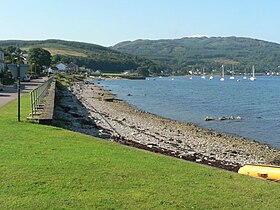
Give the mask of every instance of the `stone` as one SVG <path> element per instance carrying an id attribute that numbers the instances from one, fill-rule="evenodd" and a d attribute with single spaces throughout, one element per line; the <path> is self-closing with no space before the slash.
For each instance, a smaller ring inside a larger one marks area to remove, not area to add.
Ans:
<path id="1" fill-rule="evenodd" d="M 103 139 L 109 139 L 111 137 L 110 134 L 102 132 L 98 134 L 99 137 Z"/>
<path id="2" fill-rule="evenodd" d="M 68 111 L 68 113 L 72 115 L 73 117 L 77 118 L 81 118 L 84 117 L 80 114 L 72 111 Z"/>
<path id="3" fill-rule="evenodd" d="M 85 117 L 87 118 L 83 118 L 81 121 L 81 123 L 88 125 L 94 125 L 95 126 L 96 125 L 94 121 L 95 120 L 93 120 L 89 117 Z"/>
<path id="4" fill-rule="evenodd" d="M 216 120 L 214 118 L 210 116 L 206 116 L 204 120 L 207 121 L 211 121 Z"/>
<path id="5" fill-rule="evenodd" d="M 154 143 L 148 143 L 147 146 L 149 148 L 157 147 L 158 145 Z"/>
<path id="6" fill-rule="evenodd" d="M 222 121 L 222 120 L 226 120 L 227 118 L 223 116 L 218 118 L 218 119 Z"/>

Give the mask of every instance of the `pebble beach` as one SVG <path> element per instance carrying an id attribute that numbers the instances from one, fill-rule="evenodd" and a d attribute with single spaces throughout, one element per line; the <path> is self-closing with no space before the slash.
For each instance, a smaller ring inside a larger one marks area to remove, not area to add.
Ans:
<path id="1" fill-rule="evenodd" d="M 248 139 L 242 137 L 225 134 L 202 128 L 190 123 L 184 123 L 164 118 L 138 109 L 123 101 L 117 99 L 116 96 L 109 91 L 103 89 L 96 84 L 81 82 L 77 82 L 71 84 L 68 88 L 69 93 L 68 97 L 61 98 L 60 101 L 66 100 L 71 114 L 71 107 L 75 107 L 76 115 L 85 122 L 81 129 L 77 126 L 75 130 L 72 125 L 72 130 L 85 133 L 96 136 L 101 134 L 105 135 L 107 139 L 131 146 L 195 162 L 233 171 L 237 171 L 243 164 L 271 164 L 280 165 L 280 151 L 267 145 Z"/>

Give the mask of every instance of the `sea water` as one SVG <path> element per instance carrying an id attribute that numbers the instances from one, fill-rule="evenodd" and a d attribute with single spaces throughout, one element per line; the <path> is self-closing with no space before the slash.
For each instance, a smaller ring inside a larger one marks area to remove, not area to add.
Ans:
<path id="1" fill-rule="evenodd" d="M 191 122 L 203 127 L 217 131 L 245 137 L 276 147 L 280 149 L 280 77 L 274 76 L 275 77 L 263 76 L 257 77 L 256 81 L 236 77 L 235 80 L 231 80 L 227 76 L 223 82 L 219 80 L 220 78 L 216 77 L 212 80 L 195 77 L 192 79 L 186 76 L 180 77 L 147 78 L 146 80 L 108 80 L 100 81 L 100 85 L 116 94 L 118 98 L 124 100 L 140 109 L 168 118 L 184 122 Z M 223 116 L 228 117 L 230 116 L 241 117 L 241 120 L 228 120 L 222 121 L 217 119 Z M 211 116 L 217 120 L 212 121 L 205 121 L 205 116 Z"/>

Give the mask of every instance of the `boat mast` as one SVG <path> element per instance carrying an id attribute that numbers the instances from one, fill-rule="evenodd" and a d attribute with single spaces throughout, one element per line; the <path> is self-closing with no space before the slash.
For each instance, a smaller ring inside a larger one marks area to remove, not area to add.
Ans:
<path id="1" fill-rule="evenodd" d="M 252 77 L 250 77 L 251 82 L 252 81 L 256 80 L 255 73 L 255 66 L 253 64 L 252 69 Z"/>
<path id="2" fill-rule="evenodd" d="M 243 78 L 243 79 L 247 79 L 247 75 L 246 77 L 247 74 L 246 67 L 244 71 L 245 71 Z"/>
<path id="3" fill-rule="evenodd" d="M 222 78 L 221 76 L 220 81 L 224 81 L 224 65 L 222 65 Z"/>

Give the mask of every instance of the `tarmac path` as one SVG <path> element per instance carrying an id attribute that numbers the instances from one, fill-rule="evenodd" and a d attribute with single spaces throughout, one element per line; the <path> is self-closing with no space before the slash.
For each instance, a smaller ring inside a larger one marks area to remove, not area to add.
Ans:
<path id="1" fill-rule="evenodd" d="M 17 89 L 12 85 L 4 85 L 3 89 L 4 90 L 0 91 L 0 108 L 13 101 L 17 99 Z M 27 82 L 21 82 L 21 86 L 22 84 L 24 88 L 21 89 L 21 96 L 26 93 L 29 93 L 39 85 L 41 84 L 49 78 L 46 77 L 42 77 L 42 78 L 31 80 L 33 81 Z"/>

